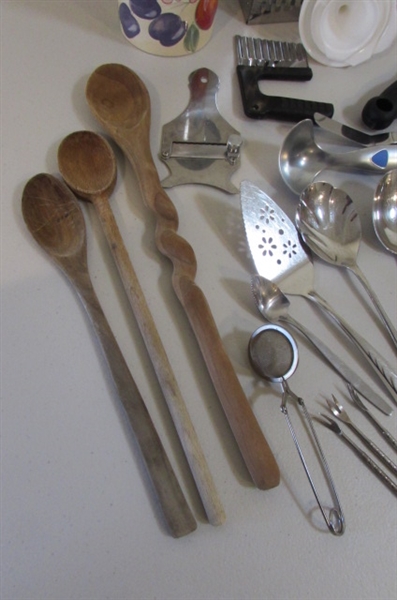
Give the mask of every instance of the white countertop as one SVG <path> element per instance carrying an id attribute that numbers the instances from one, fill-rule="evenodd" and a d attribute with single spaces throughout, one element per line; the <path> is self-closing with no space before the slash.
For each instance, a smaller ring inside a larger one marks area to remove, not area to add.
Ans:
<path id="1" fill-rule="evenodd" d="M 89 265 L 96 291 L 157 428 L 198 524 L 197 531 L 176 541 L 162 524 L 139 458 L 117 406 L 117 400 L 84 311 L 68 283 L 30 236 L 21 217 L 21 194 L 28 179 L 39 172 L 57 173 L 57 146 L 66 135 L 81 128 L 102 131 L 87 107 L 84 91 L 88 76 L 102 63 L 119 62 L 136 71 L 149 89 L 152 105 L 151 147 L 162 178 L 168 170 L 158 158 L 162 125 L 179 115 L 189 102 L 188 75 L 198 67 L 209 67 L 220 76 L 219 112 L 244 138 L 241 166 L 232 181 L 251 180 L 274 198 L 292 218 L 297 200 L 282 181 L 277 168 L 278 149 L 292 124 L 273 121 L 250 121 L 243 113 L 236 75 L 233 36 L 239 34 L 298 41 L 297 23 L 246 26 L 237 1 L 221 1 L 212 40 L 201 52 L 184 58 L 168 59 L 144 54 L 124 40 L 118 25 L 116 0 L 64 2 L 1 0 L 1 83 L 2 403 L 2 499 L 1 532 L 2 600 L 211 600 L 303 599 L 308 600 L 384 600 L 396 598 L 397 518 L 396 499 L 333 433 L 317 427 L 343 506 L 348 528 L 339 539 L 326 532 L 280 409 L 280 390 L 256 378 L 248 363 L 247 346 L 250 335 L 263 322 L 250 295 L 250 279 L 254 269 L 246 251 L 239 198 L 205 186 L 181 186 L 168 191 L 180 217 L 179 233 L 193 245 L 198 261 L 197 281 L 207 298 L 227 352 L 281 469 L 281 484 L 275 489 L 261 492 L 253 487 L 230 431 L 183 310 L 171 287 L 171 264 L 154 247 L 154 217 L 140 197 L 135 176 L 121 152 L 117 151 L 119 177 L 111 204 L 203 448 L 228 519 L 220 528 L 208 524 L 158 385 L 92 206 L 82 206 L 87 220 Z M 337 119 L 358 128 L 362 106 L 396 78 L 396 47 L 356 67 L 341 69 L 325 67 L 310 60 L 314 78 L 307 83 L 268 82 L 266 93 L 333 102 Z M 351 194 L 362 221 L 363 239 L 357 259 L 396 325 L 397 259 L 381 247 L 371 227 L 371 203 L 377 176 L 329 173 L 329 179 Z M 363 289 L 351 274 L 315 260 L 315 288 L 395 366 L 395 356 Z M 317 412 L 332 393 L 342 400 L 357 423 L 384 449 L 394 454 L 366 419 L 348 401 L 343 383 L 297 334 L 301 362 L 289 385 L 304 398 L 311 412 Z M 291 297 L 291 314 L 317 333 L 379 392 L 384 393 L 360 356 L 306 300 Z M 396 435 L 396 413 L 387 418 L 373 408 L 379 419 Z"/>

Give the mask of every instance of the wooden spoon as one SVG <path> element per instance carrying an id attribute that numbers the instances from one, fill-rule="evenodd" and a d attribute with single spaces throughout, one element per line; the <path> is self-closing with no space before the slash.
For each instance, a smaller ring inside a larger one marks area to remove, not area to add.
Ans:
<path id="1" fill-rule="evenodd" d="M 86 310 L 100 342 L 115 385 L 138 444 L 158 501 L 171 534 L 175 537 L 181 537 L 195 530 L 197 526 L 147 409 L 99 303 L 91 282 L 87 265 L 86 234 L 84 218 L 77 200 L 66 185 L 51 175 L 39 174 L 29 180 L 24 189 L 22 199 L 22 209 L 25 223 L 36 241 L 45 250 L 74 286 Z"/>
<path id="2" fill-rule="evenodd" d="M 217 526 L 225 521 L 225 514 L 195 430 L 183 399 L 143 292 L 125 246 L 109 203 L 109 197 L 114 188 L 117 170 L 115 156 L 110 146 L 102 136 L 88 131 L 80 131 L 70 134 L 61 142 L 58 152 L 58 163 L 61 174 L 67 184 L 81 197 L 93 203 L 98 215 L 113 255 L 141 333 L 144 340 L 169 409 L 203 502 L 210 523 Z"/>
<path id="3" fill-rule="evenodd" d="M 173 287 L 187 315 L 198 342 L 215 388 L 248 469 L 255 484 L 262 490 L 279 485 L 280 475 L 277 463 L 254 415 L 224 347 L 205 296 L 194 280 L 197 267 L 194 251 L 187 241 L 177 234 L 178 224 L 178 215 L 175 207 L 161 185 L 150 149 L 150 98 L 146 87 L 136 74 L 125 66 L 117 64 L 107 64 L 97 68 L 89 78 L 86 89 L 87 100 L 93 114 L 125 153 L 135 170 L 144 200 L 153 211 L 157 220 L 155 238 L 158 249 L 173 262 Z"/>

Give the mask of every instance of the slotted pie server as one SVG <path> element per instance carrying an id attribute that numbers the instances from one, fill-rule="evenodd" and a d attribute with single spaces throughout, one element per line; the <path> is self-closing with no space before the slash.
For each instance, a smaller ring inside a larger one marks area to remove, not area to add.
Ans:
<path id="1" fill-rule="evenodd" d="M 302 296 L 314 302 L 329 315 L 345 334 L 363 354 L 387 388 L 393 400 L 397 403 L 397 374 L 393 372 L 392 368 L 380 354 L 340 316 L 334 310 L 314 289 L 314 268 L 309 250 L 305 250 L 301 242 L 295 225 L 276 203 L 262 190 L 249 181 L 245 180 L 240 185 L 242 214 L 248 243 L 253 259 L 258 274 L 276 283 L 285 294 Z"/>

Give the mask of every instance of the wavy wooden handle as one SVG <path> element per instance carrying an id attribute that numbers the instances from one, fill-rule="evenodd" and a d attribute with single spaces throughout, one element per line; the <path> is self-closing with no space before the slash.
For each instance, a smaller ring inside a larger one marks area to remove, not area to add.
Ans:
<path id="1" fill-rule="evenodd" d="M 279 485 L 280 475 L 277 463 L 254 415 L 223 345 L 208 304 L 203 293 L 194 281 L 197 266 L 194 251 L 185 239 L 177 234 L 178 216 L 175 206 L 162 188 L 150 149 L 150 99 L 147 89 L 135 73 L 122 65 L 109 64 L 99 67 L 89 78 L 86 90 L 86 97 L 92 112 L 127 156 L 137 175 L 144 201 L 156 215 L 156 243 L 159 250 L 172 261 L 173 267 L 172 283 L 175 291 L 188 317 L 200 347 L 215 388 L 252 479 L 258 488 L 267 489 Z"/>
<path id="2" fill-rule="evenodd" d="M 155 237 L 158 249 L 171 260 L 174 268 L 172 278 L 173 287 L 186 313 L 199 345 L 214 386 L 247 467 L 256 486 L 261 489 L 268 489 L 278 485 L 280 475 L 276 461 L 254 415 L 229 358 L 224 348 L 216 325 L 209 306 L 204 294 L 194 281 L 197 265 L 193 249 L 184 238 L 177 234 L 178 218 L 175 207 L 162 187 L 154 165 L 137 165 L 125 145 L 123 149 L 139 175 L 145 200 L 155 213 L 157 220 Z"/>

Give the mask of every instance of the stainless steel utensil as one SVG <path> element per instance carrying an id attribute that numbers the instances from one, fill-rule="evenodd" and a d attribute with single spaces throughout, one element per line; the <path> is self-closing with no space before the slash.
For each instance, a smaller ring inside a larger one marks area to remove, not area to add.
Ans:
<path id="1" fill-rule="evenodd" d="M 387 361 L 326 302 L 314 289 L 314 270 L 310 255 L 303 248 L 294 224 L 275 202 L 264 192 L 252 183 L 246 180 L 241 183 L 241 201 L 243 218 L 248 242 L 257 273 L 276 283 L 285 294 L 299 295 L 314 302 L 330 316 L 350 340 L 363 354 L 384 384 L 393 400 L 397 403 L 397 376 Z"/>
<path id="2" fill-rule="evenodd" d="M 328 416 L 322 413 L 321 417 L 315 416 L 316 420 L 339 436 L 348 445 L 349 445 L 360 458 L 375 474 L 396 496 L 397 494 L 397 484 L 379 467 L 377 463 L 348 436 L 344 432 L 336 421 Z"/>
<path id="3" fill-rule="evenodd" d="M 240 3 L 246 23 L 252 25 L 262 23 L 272 23 L 281 22 L 298 21 L 300 9 L 303 0 L 240 0 Z"/>
<path id="4" fill-rule="evenodd" d="M 284 328 L 273 324 L 268 324 L 259 328 L 252 334 L 249 344 L 249 356 L 251 364 L 258 375 L 271 381 L 281 383 L 283 391 L 281 410 L 284 415 L 306 474 L 322 515 L 330 531 L 336 535 L 341 535 L 345 527 L 344 517 L 329 467 L 324 454 L 310 416 L 303 399 L 297 396 L 290 388 L 286 380 L 295 372 L 298 362 L 298 349 L 294 339 Z M 296 401 L 301 409 L 307 422 L 312 439 L 318 453 L 335 505 L 327 516 L 326 511 L 320 500 L 318 493 L 288 413 L 287 404 L 288 400 Z"/>
<path id="5" fill-rule="evenodd" d="M 208 68 L 200 68 L 189 75 L 190 101 L 185 110 L 177 117 L 162 127 L 161 158 L 172 173 L 160 182 L 164 188 L 193 183 L 214 186 L 232 194 L 238 193 L 238 188 L 229 180 L 240 165 L 240 149 L 242 145 L 242 138 L 239 132 L 230 125 L 220 114 L 217 107 L 216 96 L 220 83 L 218 76 Z"/>
<path id="6" fill-rule="evenodd" d="M 250 37 L 237 35 L 235 39 L 238 65 L 257 67 L 269 67 L 273 69 L 273 72 L 277 73 L 276 67 L 281 67 L 305 69 L 309 69 L 307 54 L 303 45 L 299 43 Z M 307 78 L 312 76 L 311 69 L 307 73 Z"/>
<path id="7" fill-rule="evenodd" d="M 361 240 L 361 222 L 352 200 L 344 191 L 324 182 L 315 182 L 307 187 L 301 194 L 297 207 L 295 222 L 297 228 L 307 246 L 318 256 L 325 261 L 336 266 L 345 267 L 355 274 L 368 294 L 383 322 L 395 346 L 397 347 L 397 331 L 383 308 L 377 295 L 357 263 L 357 257 Z"/>
<path id="8" fill-rule="evenodd" d="M 374 197 L 372 216 L 375 233 L 380 241 L 386 249 L 397 255 L 397 169 L 393 169 L 385 174 L 381 179 L 377 186 Z"/>
<path id="9" fill-rule="evenodd" d="M 356 143 L 362 146 L 374 146 L 380 144 L 397 144 L 397 132 L 389 132 L 374 134 L 369 134 L 353 128 L 339 122 L 320 113 L 315 113 L 313 119 L 316 124 L 323 129 L 335 135 Z"/>
<path id="10" fill-rule="evenodd" d="M 397 441 L 394 437 L 380 422 L 368 409 L 359 397 L 356 391 L 350 383 L 347 386 L 352 400 L 355 405 L 359 408 L 378 430 L 388 443 L 397 451 Z"/>
<path id="11" fill-rule="evenodd" d="M 289 324 L 302 333 L 313 345 L 335 370 L 348 384 L 357 397 L 359 393 L 380 410 L 386 414 L 390 415 L 392 411 L 391 407 L 377 394 L 351 369 L 345 364 L 316 336 L 305 327 L 296 321 L 288 312 L 290 303 L 287 297 L 276 284 L 259 275 L 254 275 L 251 280 L 252 291 L 258 308 L 262 315 L 270 322 L 284 322 Z"/>
<path id="12" fill-rule="evenodd" d="M 397 144 L 386 145 L 335 153 L 327 152 L 318 145 L 314 138 L 314 126 L 312 120 L 304 119 L 295 125 L 284 139 L 279 154 L 279 170 L 284 181 L 293 192 L 300 194 L 324 169 L 332 169 L 348 171 L 356 170 L 366 173 L 376 173 L 380 174 L 397 167 Z"/>
<path id="13" fill-rule="evenodd" d="M 365 434 L 357 426 L 351 419 L 342 404 L 338 401 L 334 395 L 332 395 L 333 401 L 327 399 L 327 403 L 330 410 L 337 419 L 342 421 L 350 428 L 385 466 L 391 470 L 394 475 L 397 475 L 397 465 Z"/>

